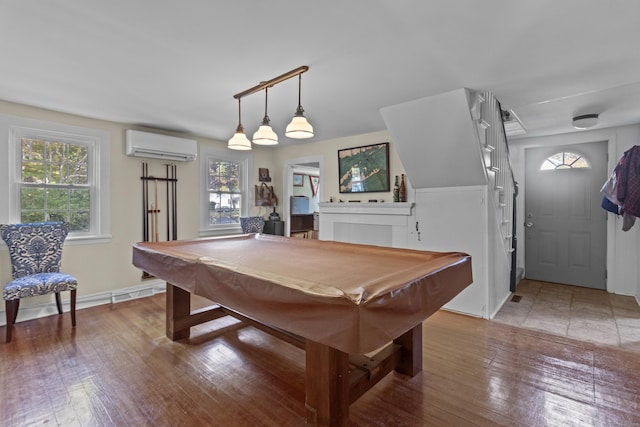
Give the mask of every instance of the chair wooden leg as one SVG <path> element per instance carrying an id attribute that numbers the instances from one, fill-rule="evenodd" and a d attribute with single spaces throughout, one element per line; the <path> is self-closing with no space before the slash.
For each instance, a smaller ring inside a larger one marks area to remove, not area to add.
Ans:
<path id="1" fill-rule="evenodd" d="M 15 324 L 17 319 L 17 316 L 19 308 L 20 303 L 20 299 L 15 299 L 17 300 L 13 300 L 14 306 L 15 308 L 13 317 L 12 324 Z"/>
<path id="2" fill-rule="evenodd" d="M 19 299 L 15 300 L 5 300 L 6 320 L 6 343 L 10 343 L 12 336 L 13 323 L 14 324 L 17 317 L 17 313 L 19 306 Z"/>
<path id="3" fill-rule="evenodd" d="M 56 303 L 58 312 L 60 315 L 63 314 L 61 299 L 60 292 L 56 292 L 55 295 Z"/>
<path id="4" fill-rule="evenodd" d="M 70 309 L 72 322 L 72 326 L 75 327 L 76 325 L 76 291 L 75 289 L 70 291 L 71 294 L 70 299 Z"/>

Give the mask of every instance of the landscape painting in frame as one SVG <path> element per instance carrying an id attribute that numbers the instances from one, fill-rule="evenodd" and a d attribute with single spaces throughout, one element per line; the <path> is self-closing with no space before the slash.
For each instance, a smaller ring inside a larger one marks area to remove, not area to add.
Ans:
<path id="1" fill-rule="evenodd" d="M 381 143 L 377 144 L 338 150 L 339 178 L 339 190 L 341 193 L 389 192 L 390 188 L 389 167 L 389 143 Z"/>

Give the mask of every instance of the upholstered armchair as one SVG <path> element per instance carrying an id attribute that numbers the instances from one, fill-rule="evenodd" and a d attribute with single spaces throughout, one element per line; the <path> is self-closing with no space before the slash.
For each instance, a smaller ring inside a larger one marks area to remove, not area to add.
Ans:
<path id="1" fill-rule="evenodd" d="M 69 232 L 69 224 L 65 222 L 42 222 L 5 225 L 0 225 L 0 235 L 8 246 L 12 270 L 13 280 L 6 285 L 3 293 L 6 309 L 6 343 L 11 341 L 13 326 L 16 320 L 21 298 L 54 293 L 59 314 L 63 314 L 60 296 L 60 292 L 67 291 L 71 292 L 70 305 L 72 327 L 76 327 L 76 319 L 75 315 L 77 280 L 75 277 L 60 272 L 63 244 Z"/>
<path id="2" fill-rule="evenodd" d="M 251 216 L 249 217 L 241 217 L 240 220 L 241 226 L 243 233 L 262 233 L 263 231 L 265 221 L 262 216 Z"/>

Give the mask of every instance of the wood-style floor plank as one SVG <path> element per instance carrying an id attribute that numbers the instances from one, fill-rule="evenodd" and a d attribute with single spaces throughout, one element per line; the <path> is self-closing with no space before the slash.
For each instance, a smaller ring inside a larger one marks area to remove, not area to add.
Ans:
<path id="1" fill-rule="evenodd" d="M 77 311 L 78 327 L 72 330 L 68 314 L 16 324 L 11 344 L 0 343 L 0 426 L 48 425 L 77 426 L 301 426 L 305 425 L 304 351 L 228 317 L 192 328 L 191 338 L 174 343 L 164 336 L 164 294 L 147 298 Z M 616 347 L 601 346 L 493 322 L 440 311 L 423 324 L 423 371 L 411 378 L 392 372 L 349 408 L 352 426 L 589 426 L 593 425 L 620 426 L 640 425 L 640 354 Z"/>

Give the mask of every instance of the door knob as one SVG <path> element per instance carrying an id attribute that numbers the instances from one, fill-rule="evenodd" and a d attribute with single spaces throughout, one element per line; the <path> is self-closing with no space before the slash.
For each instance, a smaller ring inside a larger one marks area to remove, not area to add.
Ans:
<path id="1" fill-rule="evenodd" d="M 525 223 L 525 227 L 529 228 L 533 227 L 534 223 L 533 225 L 533 222 L 529 222 L 531 221 Z"/>

